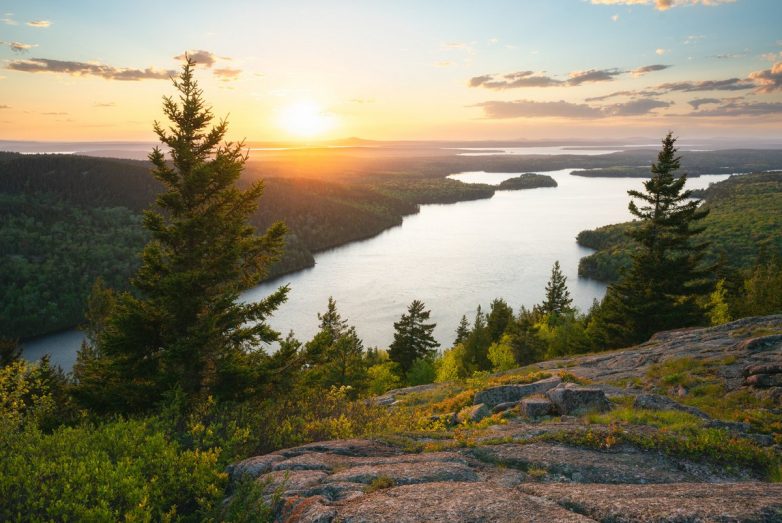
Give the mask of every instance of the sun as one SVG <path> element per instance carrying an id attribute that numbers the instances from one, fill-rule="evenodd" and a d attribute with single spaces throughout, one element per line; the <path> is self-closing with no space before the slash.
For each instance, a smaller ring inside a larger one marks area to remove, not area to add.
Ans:
<path id="1" fill-rule="evenodd" d="M 320 107 L 314 102 L 305 100 L 297 102 L 282 109 L 279 115 L 279 124 L 284 130 L 293 135 L 306 138 L 317 136 L 327 132 L 335 126 L 335 118 Z"/>

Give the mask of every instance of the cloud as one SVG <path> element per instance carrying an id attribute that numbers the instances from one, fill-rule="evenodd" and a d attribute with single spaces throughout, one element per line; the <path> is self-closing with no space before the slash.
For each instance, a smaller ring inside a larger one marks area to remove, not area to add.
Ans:
<path id="1" fill-rule="evenodd" d="M 529 100 L 505 101 L 489 101 L 476 105 L 483 109 L 486 118 L 493 119 L 524 118 L 543 118 L 548 117 L 578 119 L 596 119 L 610 117 L 635 116 L 649 114 L 656 109 L 672 106 L 669 102 L 645 98 L 622 103 L 605 106 L 596 106 L 567 102 L 563 100 L 552 102 L 538 102 Z"/>
<path id="2" fill-rule="evenodd" d="M 5 68 L 12 70 L 33 73 L 39 73 L 44 72 L 66 74 L 77 76 L 98 76 L 110 80 L 133 81 L 149 79 L 168 79 L 177 73 L 173 71 L 167 71 L 150 68 L 140 69 L 119 68 L 107 65 L 70 61 L 64 61 L 39 58 L 34 58 L 29 60 L 17 60 L 9 62 Z"/>
<path id="3" fill-rule="evenodd" d="M 5 109 L 10 109 L 11 107 L 7 105 L 0 105 L 0 110 Z"/>
<path id="4" fill-rule="evenodd" d="M 630 71 L 633 76 L 641 76 L 646 74 L 652 72 L 663 70 L 671 67 L 670 65 L 658 64 L 654 64 L 652 65 L 644 66 L 636 68 Z"/>
<path id="5" fill-rule="evenodd" d="M 186 56 L 193 60 L 198 65 L 202 65 L 210 69 L 216 61 L 217 57 L 211 52 L 204 50 L 189 50 L 182 54 L 174 57 L 177 60 L 184 61 Z"/>
<path id="6" fill-rule="evenodd" d="M 667 50 L 663 48 L 657 48 L 655 51 L 655 52 L 658 56 L 662 56 L 666 54 L 667 52 Z"/>
<path id="7" fill-rule="evenodd" d="M 442 60 L 444 61 L 439 61 L 435 63 L 435 67 L 442 68 L 450 67 L 454 65 L 454 62 L 447 60 Z"/>
<path id="8" fill-rule="evenodd" d="M 750 89 L 756 87 L 752 82 L 744 79 L 734 78 L 722 80 L 688 81 L 676 82 L 661 84 L 655 88 L 669 92 L 674 91 L 686 92 L 709 91 L 734 91 Z"/>
<path id="9" fill-rule="evenodd" d="M 769 69 L 750 73 L 749 77 L 757 86 L 757 92 L 762 93 L 770 93 L 777 90 L 782 90 L 782 62 L 777 62 Z"/>
<path id="10" fill-rule="evenodd" d="M 51 26 L 52 22 L 48 20 L 34 20 L 32 21 L 28 21 L 26 25 L 31 27 L 40 28 L 47 28 Z"/>
<path id="11" fill-rule="evenodd" d="M 536 74 L 532 71 L 519 71 L 517 72 L 509 73 L 499 77 L 490 75 L 485 75 L 474 77 L 469 80 L 470 87 L 481 87 L 498 90 L 513 88 L 528 87 L 544 87 L 561 85 L 566 82 L 554 79 L 548 76 Z"/>
<path id="12" fill-rule="evenodd" d="M 5 13 L 5 16 L 1 19 L 0 20 L 3 24 L 8 25 L 14 26 L 18 25 L 18 22 L 12 18 L 13 14 L 11 13 Z"/>
<path id="13" fill-rule="evenodd" d="M 607 106 L 602 109 L 607 116 L 636 116 L 648 114 L 654 110 L 660 108 L 665 108 L 670 107 L 673 103 L 649 98 L 644 98 Z"/>
<path id="14" fill-rule="evenodd" d="M 688 102 L 695 110 L 699 109 L 701 105 L 718 104 L 722 102 L 720 99 L 714 98 L 698 98 L 692 100 Z"/>
<path id="15" fill-rule="evenodd" d="M 736 0 L 591 0 L 591 4 L 604 5 L 654 5 L 655 8 L 662 11 L 667 10 L 673 7 L 692 5 L 714 6 L 722 4 L 732 3 Z"/>
<path id="16" fill-rule="evenodd" d="M 688 45 L 694 43 L 695 43 L 705 38 L 703 35 L 688 35 L 683 42 L 684 45 Z"/>
<path id="17" fill-rule="evenodd" d="M 19 42 L 11 41 L 13 42 L 4 42 L 0 41 L 0 44 L 6 45 L 14 52 L 19 53 L 23 53 L 33 48 L 39 46 L 36 44 L 27 44 Z"/>
<path id="18" fill-rule="evenodd" d="M 222 81 L 228 82 L 229 81 L 237 80 L 241 73 L 243 72 L 239 69 L 224 67 L 226 68 L 215 68 L 213 71 L 214 76 L 218 77 Z"/>
<path id="19" fill-rule="evenodd" d="M 617 14 L 611 16 L 611 20 L 614 22 L 617 22 L 620 18 L 621 17 Z"/>
<path id="20" fill-rule="evenodd" d="M 778 102 L 771 103 L 763 102 L 740 102 L 734 101 L 712 109 L 696 111 L 688 114 L 689 116 L 710 117 L 717 117 L 764 116 L 782 113 L 782 103 Z"/>
<path id="21" fill-rule="evenodd" d="M 602 114 L 600 110 L 585 104 L 574 104 L 563 100 L 552 102 L 539 102 L 528 100 L 519 100 L 515 101 L 490 101 L 477 104 L 477 106 L 482 108 L 486 117 L 492 119 L 549 117 L 572 118 L 600 118 Z"/>
<path id="22" fill-rule="evenodd" d="M 625 90 L 623 91 L 617 91 L 605 95 L 587 98 L 584 100 L 588 102 L 601 101 L 617 97 L 651 97 L 660 95 L 665 93 L 653 90 L 642 90 L 638 91 L 630 90 Z"/>
<path id="23" fill-rule="evenodd" d="M 96 103 L 95 102 L 94 107 L 104 108 L 115 107 L 117 103 L 113 102 L 106 102 L 104 103 Z"/>
<path id="24" fill-rule="evenodd" d="M 64 116 L 70 114 L 66 112 L 43 112 L 39 114 L 51 116 Z"/>
<path id="25" fill-rule="evenodd" d="M 577 71 L 570 73 L 569 77 L 568 84 L 573 85 L 579 85 L 583 83 L 594 82 L 612 81 L 615 77 L 624 73 L 625 72 L 618 69 L 592 69 L 584 71 Z"/>

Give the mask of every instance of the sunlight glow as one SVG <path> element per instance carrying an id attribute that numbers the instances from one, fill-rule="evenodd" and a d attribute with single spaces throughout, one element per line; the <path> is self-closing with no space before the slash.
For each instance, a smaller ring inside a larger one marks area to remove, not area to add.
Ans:
<path id="1" fill-rule="evenodd" d="M 299 101 L 294 104 L 284 108 L 280 112 L 278 121 L 280 126 L 286 131 L 293 135 L 301 137 L 311 137 L 320 135 L 330 130 L 335 126 L 336 122 L 334 117 L 328 113 L 323 111 L 315 102 L 309 101 Z"/>

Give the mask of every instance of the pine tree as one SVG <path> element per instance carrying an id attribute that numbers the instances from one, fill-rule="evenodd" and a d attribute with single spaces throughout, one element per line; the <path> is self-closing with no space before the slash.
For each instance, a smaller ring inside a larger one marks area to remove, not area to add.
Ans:
<path id="1" fill-rule="evenodd" d="M 493 300 L 490 306 L 490 311 L 487 320 L 487 326 L 491 343 L 497 343 L 505 332 L 508 326 L 514 320 L 512 308 L 502 298 L 498 298 Z"/>
<path id="2" fill-rule="evenodd" d="M 546 293 L 546 297 L 541 307 L 543 312 L 549 314 L 562 314 L 573 311 L 572 304 L 572 300 L 567 285 L 567 277 L 562 273 L 558 259 L 553 265 L 551 275 L 545 289 Z"/>
<path id="3" fill-rule="evenodd" d="M 704 228 L 696 224 L 708 214 L 708 210 L 701 208 L 698 201 L 691 199 L 691 191 L 685 190 L 686 174 L 676 177 L 674 173 L 680 168 L 680 158 L 675 147 L 675 140 L 670 133 L 664 138 L 656 163 L 651 166 L 652 177 L 644 183 L 645 192 L 632 190 L 627 193 L 642 202 L 640 208 L 631 198 L 629 211 L 640 220 L 639 226 L 630 230 L 630 235 L 638 244 L 630 269 L 622 276 L 619 282 L 609 287 L 603 303 L 593 319 L 598 325 L 592 331 L 599 332 L 604 342 L 610 346 L 620 346 L 645 341 L 655 332 L 694 325 L 703 321 L 704 313 L 698 302 L 713 289 L 712 269 L 702 264 L 707 243 L 694 241 Z"/>
<path id="4" fill-rule="evenodd" d="M 458 345 L 462 343 L 466 340 L 470 333 L 470 326 L 465 314 L 463 315 L 458 326 L 456 330 L 456 337 L 453 343 L 454 346 Z"/>
<path id="5" fill-rule="evenodd" d="M 401 319 L 394 323 L 394 339 L 389 348 L 389 358 L 398 364 L 402 373 L 406 375 L 417 359 L 429 357 L 433 354 L 433 349 L 440 345 L 431 334 L 436 326 L 436 323 L 424 323 L 429 320 L 431 311 L 425 309 L 425 305 L 420 300 L 415 300 L 409 305 L 407 314 L 402 314 Z"/>
<path id="6" fill-rule="evenodd" d="M 242 143 L 223 142 L 228 128 L 226 119 L 209 128 L 213 117 L 194 78 L 195 63 L 189 57 L 174 84 L 179 96 L 164 98 L 163 111 L 172 124 L 167 127 L 155 122 L 154 129 L 161 142 L 170 149 L 170 162 L 157 146 L 149 156 L 154 167 L 152 174 L 165 188 L 156 201 L 157 209 L 145 211 L 144 226 L 153 236 L 142 253 L 142 265 L 131 282 L 136 292 L 119 294 L 90 355 L 80 365 L 78 394 L 91 406 L 124 411 L 144 410 L 158 403 L 168 391 L 180 390 L 190 401 L 210 395 L 220 398 L 234 398 L 253 391 L 260 378 L 261 343 L 276 341 L 279 335 L 264 322 L 286 298 L 287 288 L 283 286 L 261 301 L 250 303 L 237 302 L 240 291 L 261 281 L 268 266 L 281 252 L 286 227 L 279 222 L 260 236 L 248 220 L 264 190 L 260 181 L 243 190 L 236 185 L 246 160 Z"/>
<path id="7" fill-rule="evenodd" d="M 306 381 L 312 386 L 319 388 L 327 388 L 333 386 L 351 386 L 355 392 L 363 389 L 367 384 L 367 363 L 364 352 L 362 340 L 358 337 L 355 327 L 349 325 L 347 321 L 343 319 L 337 310 L 335 300 L 330 296 L 326 312 L 318 315 L 320 330 L 306 346 L 306 360 L 310 368 L 307 372 Z"/>
<path id="8" fill-rule="evenodd" d="M 486 323 L 486 316 L 482 311 L 480 306 L 478 306 L 472 330 L 464 343 L 464 347 L 465 367 L 471 372 L 491 369 L 491 363 L 488 357 L 488 349 L 491 344 L 490 335 Z"/>

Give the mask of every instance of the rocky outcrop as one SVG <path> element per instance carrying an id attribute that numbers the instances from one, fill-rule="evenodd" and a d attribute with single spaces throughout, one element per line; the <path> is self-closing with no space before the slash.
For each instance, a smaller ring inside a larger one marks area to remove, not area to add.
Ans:
<path id="1" fill-rule="evenodd" d="M 544 393 L 560 384 L 562 380 L 556 376 L 552 377 L 527 384 L 514 384 L 491 387 L 476 393 L 473 402 L 475 405 L 480 404 L 484 404 L 491 408 L 499 404 L 513 402 L 517 402 L 523 398 L 531 395 Z"/>
<path id="2" fill-rule="evenodd" d="M 458 412 L 432 416 L 449 424 L 463 422 L 457 430 L 394 435 L 386 440 L 356 439 L 313 443 L 243 460 L 229 469 L 233 479 L 246 474 L 263 484 L 267 503 L 277 491 L 282 497 L 275 507 L 277 522 L 475 522 L 479 521 L 602 522 L 782 522 L 782 485 L 764 482 L 769 478 L 752 466 L 727 465 L 718 458 L 708 459 L 643 444 L 659 435 L 655 426 L 640 424 L 598 425 L 583 413 L 611 409 L 613 401 L 636 409 L 685 412 L 694 416 L 699 426 L 729 431 L 731 440 L 764 447 L 769 459 L 782 459 L 778 442 L 771 434 L 757 434 L 746 420 L 715 420 L 700 410 L 679 403 L 675 390 L 668 393 L 675 399 L 611 382 L 617 379 L 645 376 L 651 366 L 671 358 L 691 358 L 725 362 L 716 370 L 728 388 L 765 397 L 782 388 L 769 385 L 782 374 L 782 337 L 767 332 L 782 331 L 782 316 L 742 320 L 725 326 L 660 333 L 644 345 L 610 353 L 589 355 L 539 364 L 540 368 L 552 372 L 563 370 L 592 382 L 587 386 L 562 382 L 557 376 L 532 383 L 492 387 L 475 394 L 474 403 Z M 378 403 L 392 405 L 410 392 L 401 388 Z M 486 418 L 491 412 L 502 413 L 497 423 L 486 427 Z M 414 389 L 423 393 L 437 386 Z M 483 419 L 479 430 L 472 424 Z M 461 439 L 449 438 L 458 432 Z"/>
<path id="3" fill-rule="evenodd" d="M 548 399 L 552 404 L 555 411 L 561 415 L 574 415 L 583 414 L 589 412 L 603 412 L 610 409 L 610 404 L 603 390 L 595 387 L 582 387 L 571 384 L 567 384 L 547 391 L 546 395 Z"/>

